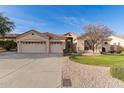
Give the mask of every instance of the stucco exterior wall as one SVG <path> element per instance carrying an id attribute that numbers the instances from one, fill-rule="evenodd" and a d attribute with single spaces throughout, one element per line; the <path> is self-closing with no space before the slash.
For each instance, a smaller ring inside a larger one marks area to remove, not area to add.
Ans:
<path id="1" fill-rule="evenodd" d="M 62 53 L 64 48 L 65 48 L 65 40 L 58 40 L 60 39 L 56 40 L 50 40 L 49 37 L 43 35 L 43 36 L 37 33 L 32 31 L 32 32 L 27 33 L 22 35 L 18 37 L 17 37 L 16 41 L 17 43 L 18 51 L 16 52 L 20 53 L 24 52 L 23 53 L 29 52 L 27 53 L 51 53 L 50 48 L 51 50 L 51 42 L 58 42 L 58 43 L 55 43 L 54 45 L 54 47 L 55 45 L 54 50 L 56 50 L 58 54 L 60 52 L 56 49 L 57 47 L 59 51 L 60 49 L 61 54 Z M 43 43 L 39 43 L 40 42 L 45 42 Z M 60 45 L 59 43 L 60 41 L 61 43 Z M 38 42 L 38 43 L 34 43 L 37 42 Z M 33 32 L 33 36 L 32 34 Z"/>
<path id="2" fill-rule="evenodd" d="M 84 50 L 84 40 L 78 39 L 77 42 L 77 52 L 83 52 Z"/>
<path id="3" fill-rule="evenodd" d="M 28 40 L 32 41 L 30 40 L 35 41 L 47 41 L 49 40 L 36 34 L 32 35 L 32 33 L 30 33 L 20 38 L 17 38 L 16 41 L 30 41 Z"/>
<path id="4" fill-rule="evenodd" d="M 111 48 L 111 45 L 107 44 L 105 45 L 104 43 L 101 48 L 101 53 L 102 51 L 102 47 L 106 48 L 105 49 L 105 52 L 110 52 Z"/>
<path id="5" fill-rule="evenodd" d="M 22 43 L 21 42 L 29 41 L 38 42 L 46 42 L 46 53 L 49 53 L 49 39 L 48 39 L 40 36 L 36 33 L 34 31 L 32 36 L 32 32 L 30 33 L 29 33 L 23 36 L 16 39 L 18 50 L 17 52 L 19 53 L 22 52 Z M 27 47 L 28 47 L 28 46 L 27 45 Z M 33 51 L 33 48 L 32 49 Z"/>
<path id="6" fill-rule="evenodd" d="M 117 47 L 118 45 L 122 47 L 124 47 L 124 39 L 120 38 L 116 36 L 113 35 L 108 38 L 112 40 L 106 41 L 104 41 L 109 43 L 107 44 L 104 43 L 98 46 L 97 50 L 94 51 L 97 53 L 101 53 L 102 51 L 103 46 L 104 47 L 106 52 L 110 52 L 111 50 L 111 45 L 114 49 L 114 51 L 117 51 Z M 78 39 L 77 46 L 77 51 L 82 50 L 80 51 L 84 51 L 84 40 L 82 40 Z"/>
<path id="7" fill-rule="evenodd" d="M 114 36 L 110 36 L 109 38 L 113 39 L 110 41 L 110 45 L 121 45 L 119 46 L 124 47 L 124 39 L 122 39 L 118 37 Z"/>

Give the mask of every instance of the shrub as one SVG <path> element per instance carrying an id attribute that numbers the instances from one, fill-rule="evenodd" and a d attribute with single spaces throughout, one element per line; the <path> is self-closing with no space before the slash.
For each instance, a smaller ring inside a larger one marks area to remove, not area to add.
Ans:
<path id="1" fill-rule="evenodd" d="M 124 48 L 120 46 L 117 46 L 117 52 L 118 54 L 122 53 L 123 50 L 124 52 Z"/>
<path id="2" fill-rule="evenodd" d="M 69 51 L 67 49 L 63 49 L 63 53 L 65 54 Z"/>
<path id="3" fill-rule="evenodd" d="M 17 47 L 17 46 L 16 42 L 7 40 L 8 41 L 0 41 L 0 47 L 4 48 L 5 50 L 10 51 L 12 49 L 16 49 Z"/>
<path id="4" fill-rule="evenodd" d="M 118 50 L 117 53 L 120 54 L 122 53 L 122 50 Z"/>
<path id="5" fill-rule="evenodd" d="M 112 76 L 121 80 L 124 81 L 124 65 L 123 64 L 119 64 L 117 65 L 113 65 L 111 69 L 111 72 Z"/>
<path id="6" fill-rule="evenodd" d="M 0 47 L 3 47 L 5 41 L 0 41 Z"/>
<path id="7" fill-rule="evenodd" d="M 69 51 L 69 49 L 64 49 L 63 52 L 64 56 L 68 55 Z"/>
<path id="8" fill-rule="evenodd" d="M 123 50 L 124 52 L 124 48 L 122 47 L 120 47 L 122 52 Z"/>
<path id="9" fill-rule="evenodd" d="M 64 56 L 68 55 L 72 55 L 73 51 L 72 53 L 72 48 L 67 48 L 63 50 L 63 52 Z"/>

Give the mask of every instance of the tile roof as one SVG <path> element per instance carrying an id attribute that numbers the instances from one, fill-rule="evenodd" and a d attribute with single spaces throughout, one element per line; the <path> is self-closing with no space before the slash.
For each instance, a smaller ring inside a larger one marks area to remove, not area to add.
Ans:
<path id="1" fill-rule="evenodd" d="M 7 34 L 6 33 L 5 38 L 11 37 L 9 38 L 14 37 L 12 38 L 20 37 L 22 35 L 33 31 L 44 37 L 54 38 L 61 39 L 65 39 L 65 36 L 63 35 L 56 34 L 48 32 L 46 32 L 42 33 L 32 29 L 33 30 L 30 30 L 21 34 Z M 2 37 L 1 35 L 0 37 Z"/>
<path id="2" fill-rule="evenodd" d="M 54 38 L 61 39 L 65 39 L 65 36 L 63 35 L 50 33 L 48 32 L 44 32 L 46 33 L 42 33 L 48 36 L 50 38 Z"/>

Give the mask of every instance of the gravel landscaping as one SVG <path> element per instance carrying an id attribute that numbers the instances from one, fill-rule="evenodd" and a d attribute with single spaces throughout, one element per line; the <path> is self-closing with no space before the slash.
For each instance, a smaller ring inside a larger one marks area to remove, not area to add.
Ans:
<path id="1" fill-rule="evenodd" d="M 70 60 L 69 59 L 67 56 L 67 61 L 63 61 L 63 79 L 69 79 L 71 80 L 72 86 L 69 87 L 79 88 L 83 87 L 81 88 L 120 88 L 124 87 L 124 82 L 121 81 L 117 79 L 112 77 L 110 73 L 110 67 L 104 67 L 98 66 L 86 65 L 77 63 Z M 62 86 L 65 87 L 67 86 Z"/>

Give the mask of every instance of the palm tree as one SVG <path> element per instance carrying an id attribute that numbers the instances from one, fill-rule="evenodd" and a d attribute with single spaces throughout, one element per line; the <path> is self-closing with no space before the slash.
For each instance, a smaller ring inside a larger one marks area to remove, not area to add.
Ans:
<path id="1" fill-rule="evenodd" d="M 5 35 L 10 32 L 14 30 L 15 24 L 14 26 L 14 22 L 12 22 L 9 18 L 5 16 L 1 13 L 0 14 L 0 34 L 3 38 L 4 40 Z"/>

